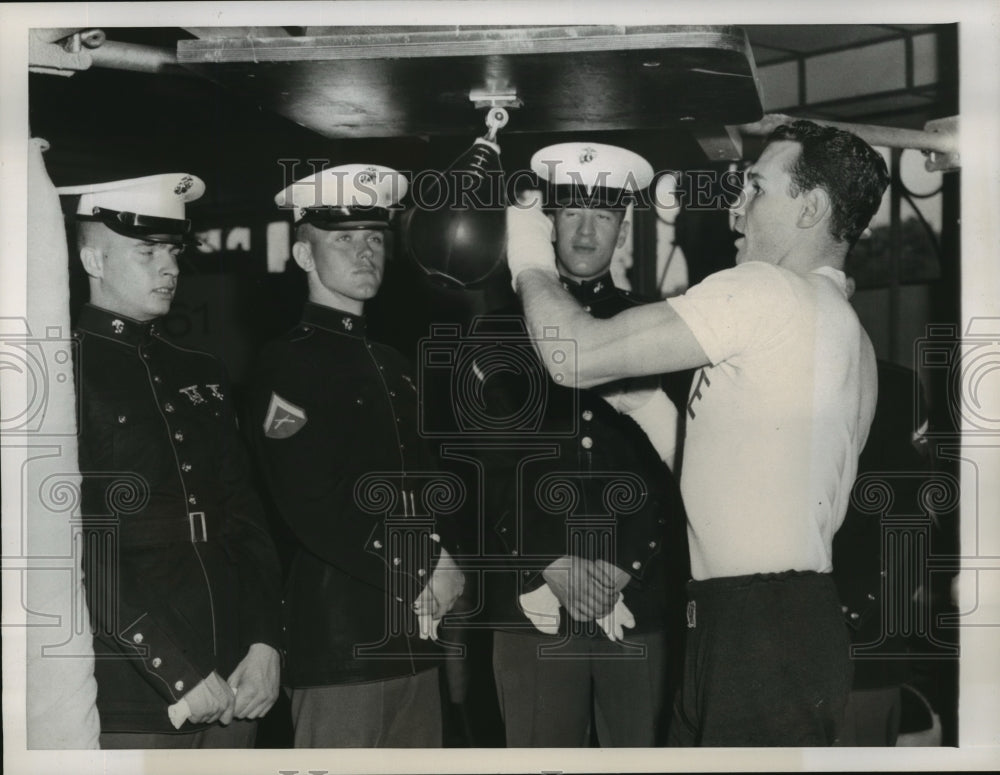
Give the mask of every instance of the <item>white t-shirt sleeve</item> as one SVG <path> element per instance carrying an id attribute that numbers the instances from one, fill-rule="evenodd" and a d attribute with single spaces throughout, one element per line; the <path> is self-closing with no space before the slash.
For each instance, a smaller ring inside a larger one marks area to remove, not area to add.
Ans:
<path id="1" fill-rule="evenodd" d="M 667 299 L 669 303 L 686 324 L 714 366 L 780 334 L 786 325 L 792 324 L 794 297 L 780 269 L 769 264 L 754 261 L 712 274 L 680 296 Z"/>

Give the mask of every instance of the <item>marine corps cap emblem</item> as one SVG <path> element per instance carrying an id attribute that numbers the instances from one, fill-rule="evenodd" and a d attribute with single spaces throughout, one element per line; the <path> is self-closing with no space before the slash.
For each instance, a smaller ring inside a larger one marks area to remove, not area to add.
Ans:
<path id="1" fill-rule="evenodd" d="M 588 146 L 582 149 L 579 157 L 579 161 L 582 165 L 593 161 L 597 153 L 596 149 Z"/>
<path id="2" fill-rule="evenodd" d="M 177 195 L 181 195 L 188 191 L 193 186 L 194 182 L 192 176 L 187 175 L 182 177 L 175 187 L 173 192 Z"/>

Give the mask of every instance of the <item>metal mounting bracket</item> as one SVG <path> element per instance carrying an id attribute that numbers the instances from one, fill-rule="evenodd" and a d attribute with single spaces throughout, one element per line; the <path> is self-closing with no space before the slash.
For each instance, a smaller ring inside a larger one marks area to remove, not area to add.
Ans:
<path id="1" fill-rule="evenodd" d="M 488 108 L 492 107 L 513 108 L 518 108 L 524 104 L 518 97 L 516 91 L 512 90 L 502 91 L 498 91 L 486 89 L 472 89 L 469 93 L 469 98 L 474 104 L 475 108 Z"/>

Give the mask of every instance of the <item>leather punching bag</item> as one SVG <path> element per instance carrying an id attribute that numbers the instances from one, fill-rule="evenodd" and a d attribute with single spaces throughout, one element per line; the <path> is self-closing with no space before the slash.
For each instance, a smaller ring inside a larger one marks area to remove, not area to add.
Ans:
<path id="1" fill-rule="evenodd" d="M 444 173 L 424 177 L 412 189 L 412 204 L 402 218 L 401 231 L 404 247 L 408 255 L 432 280 L 448 287 L 471 288 L 480 285 L 503 263 L 506 242 L 505 223 L 506 196 L 504 175 L 499 158 L 499 146 L 485 138 L 478 138 Z"/>

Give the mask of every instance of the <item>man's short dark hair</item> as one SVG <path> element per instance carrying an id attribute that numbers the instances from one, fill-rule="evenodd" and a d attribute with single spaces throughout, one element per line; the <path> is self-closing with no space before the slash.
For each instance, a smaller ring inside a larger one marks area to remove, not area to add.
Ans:
<path id="1" fill-rule="evenodd" d="M 830 197 L 832 208 L 830 231 L 834 238 L 853 246 L 878 210 L 883 194 L 889 183 L 889 175 L 884 158 L 867 143 L 852 133 L 803 120 L 776 127 L 767 139 L 767 143 L 778 141 L 792 141 L 801 144 L 801 153 L 789 173 L 792 180 L 792 196 L 818 188 L 824 189 Z"/>
<path id="2" fill-rule="evenodd" d="M 308 233 L 312 225 L 304 221 L 294 225 L 294 241 L 299 242 L 308 241 Z"/>
<path id="3" fill-rule="evenodd" d="M 77 252 L 86 247 L 102 247 L 106 245 L 108 238 L 112 238 L 117 234 L 100 221 L 90 220 L 81 220 L 74 218 L 69 218 L 67 222 L 75 240 Z"/>

